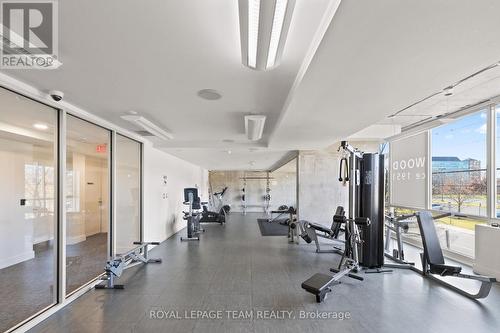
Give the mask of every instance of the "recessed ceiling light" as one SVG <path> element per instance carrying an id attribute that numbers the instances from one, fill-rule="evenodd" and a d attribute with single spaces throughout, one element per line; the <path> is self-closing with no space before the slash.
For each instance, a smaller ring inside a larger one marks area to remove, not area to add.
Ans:
<path id="1" fill-rule="evenodd" d="M 217 100 L 221 98 L 222 96 L 219 92 L 213 89 L 202 89 L 197 92 L 197 95 L 201 98 L 207 100 Z"/>
<path id="2" fill-rule="evenodd" d="M 133 115 L 137 115 L 138 113 L 138 112 L 133 110 L 129 110 L 128 112 L 127 110 L 127 114 Z"/>
<path id="3" fill-rule="evenodd" d="M 41 123 L 37 123 L 33 124 L 33 126 L 35 129 L 42 130 L 47 130 L 48 128 L 49 127 L 45 124 Z"/>
<path id="4" fill-rule="evenodd" d="M 255 161 L 251 161 L 248 163 L 252 166 L 254 166 L 256 162 Z"/>
<path id="5" fill-rule="evenodd" d="M 266 116 L 262 115 L 247 115 L 244 117 L 245 123 L 245 131 L 247 136 L 249 140 L 254 141 L 260 140 L 262 138 L 264 126 L 265 124 Z"/>
<path id="6" fill-rule="evenodd" d="M 230 150 L 225 151 L 228 153 L 226 154 L 232 154 L 232 151 Z"/>

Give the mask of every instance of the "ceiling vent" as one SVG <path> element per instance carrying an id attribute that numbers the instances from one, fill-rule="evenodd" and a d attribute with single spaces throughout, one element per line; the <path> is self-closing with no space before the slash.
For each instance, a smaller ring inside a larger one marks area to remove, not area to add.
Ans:
<path id="1" fill-rule="evenodd" d="M 134 124 L 140 127 L 147 132 L 149 132 L 153 136 L 159 138 L 163 140 L 169 140 L 173 139 L 173 135 L 166 131 L 147 119 L 141 116 L 137 115 L 122 115 L 121 118 Z"/>
<path id="2" fill-rule="evenodd" d="M 136 131 L 135 133 L 141 136 L 146 137 L 150 137 L 155 135 L 145 130 L 138 130 L 140 131 Z"/>

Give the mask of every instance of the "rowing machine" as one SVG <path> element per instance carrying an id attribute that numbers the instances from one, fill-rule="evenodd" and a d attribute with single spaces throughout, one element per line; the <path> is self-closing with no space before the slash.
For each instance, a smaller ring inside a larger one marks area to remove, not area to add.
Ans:
<path id="1" fill-rule="evenodd" d="M 107 261 L 105 268 L 105 276 L 101 279 L 107 282 L 103 284 L 99 284 L 94 287 L 97 289 L 124 289 L 124 284 L 115 284 L 115 279 L 120 278 L 124 270 L 133 267 L 142 263 L 146 264 L 149 263 L 161 263 L 162 259 L 152 259 L 148 258 L 148 245 L 159 245 L 159 242 L 135 242 L 132 244 L 138 245 L 137 247 L 127 252 Z"/>

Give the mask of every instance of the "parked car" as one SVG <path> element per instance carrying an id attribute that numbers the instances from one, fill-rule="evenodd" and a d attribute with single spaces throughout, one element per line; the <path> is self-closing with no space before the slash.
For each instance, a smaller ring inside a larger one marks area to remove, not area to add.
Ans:
<path id="1" fill-rule="evenodd" d="M 432 210 L 442 210 L 444 209 L 443 205 L 439 204 L 437 204 L 433 203 L 432 206 Z"/>

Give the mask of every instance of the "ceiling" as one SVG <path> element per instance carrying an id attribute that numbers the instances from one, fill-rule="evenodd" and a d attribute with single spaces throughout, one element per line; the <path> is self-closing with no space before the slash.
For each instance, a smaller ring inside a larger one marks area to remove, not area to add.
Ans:
<path id="1" fill-rule="evenodd" d="M 500 21 L 495 18 L 500 6 L 499 1 L 415 1 L 386 0 L 382 1 L 342 1 L 340 6 L 304 78 L 294 93 L 289 105 L 283 112 L 282 119 L 271 137 L 270 146 L 274 148 L 292 146 L 299 148 L 321 148 L 336 140 L 344 138 L 433 93 L 440 90 L 480 69 L 500 60 L 500 40 L 497 33 L 500 28 Z"/>
<path id="2" fill-rule="evenodd" d="M 472 106 L 476 105 L 489 99 L 500 95 L 500 66 L 497 66 L 473 77 L 456 86 L 451 96 L 446 96 L 442 93 L 431 97 L 413 106 L 402 111 L 393 117 L 390 116 L 385 119 L 380 121 L 379 124 L 385 124 L 390 125 L 399 124 L 402 128 L 433 117 L 450 113 Z"/>
<path id="3" fill-rule="evenodd" d="M 277 169 L 272 172 L 274 173 L 296 173 L 297 171 L 297 158 L 294 158 L 288 162 Z"/>
<path id="4" fill-rule="evenodd" d="M 66 101 L 131 130 L 139 130 L 119 117 L 132 109 L 174 134 L 174 140 L 156 143 L 159 148 L 179 157 L 213 170 L 268 170 L 298 149 L 315 149 L 324 148 L 372 124 L 382 122 L 389 115 L 435 92 L 500 59 L 500 22 L 497 18 L 500 4 L 495 0 L 417 1 L 386 0 L 342 1 L 337 10 L 338 0 L 297 0 L 289 34 L 280 66 L 268 72 L 252 71 L 241 64 L 237 1 L 218 0 L 204 1 L 138 1 L 128 0 L 88 1 L 66 0 L 59 4 L 59 58 L 63 64 L 59 69 L 50 71 L 3 71 L 42 90 L 58 89 L 64 91 Z M 250 113 L 265 114 L 267 119 L 263 137 L 259 142 L 249 142 L 245 137 L 243 116 Z M 196 92 L 202 89 L 215 89 L 223 95 L 220 100 L 210 101 L 199 98 Z M 500 92 L 500 85 L 491 85 L 497 96 Z M 335 12 L 334 20 L 324 22 Z"/>

